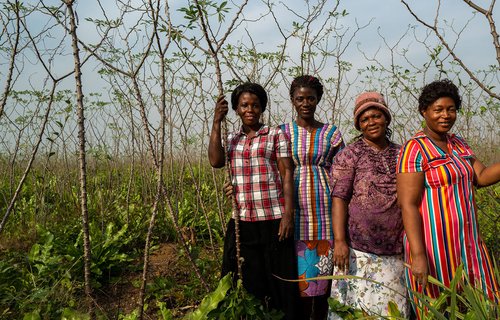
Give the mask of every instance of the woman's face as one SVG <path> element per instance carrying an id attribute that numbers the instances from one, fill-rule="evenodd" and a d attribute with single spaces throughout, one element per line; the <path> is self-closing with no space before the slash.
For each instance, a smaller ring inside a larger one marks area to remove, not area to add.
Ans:
<path id="1" fill-rule="evenodd" d="M 307 87 L 297 87 L 294 92 L 292 99 L 292 103 L 294 107 L 297 112 L 297 118 L 308 119 L 314 118 L 316 107 L 319 101 L 318 100 L 317 94 L 315 90 Z"/>
<path id="2" fill-rule="evenodd" d="M 262 109 L 259 98 L 255 94 L 247 92 L 243 92 L 239 97 L 238 104 L 236 112 L 241 119 L 244 125 L 250 127 L 254 127 L 259 125 L 260 121 L 260 117 L 262 113 Z"/>
<path id="3" fill-rule="evenodd" d="M 362 113 L 359 118 L 359 126 L 364 138 L 370 141 L 377 142 L 375 141 L 385 140 L 387 125 L 387 121 L 384 113 L 375 107 L 371 107 Z"/>
<path id="4" fill-rule="evenodd" d="M 457 109 L 455 103 L 453 99 L 449 97 L 441 97 L 435 101 L 425 109 L 422 113 L 426 123 L 427 128 L 435 133 L 439 135 L 445 134 L 451 129 L 454 124 L 456 120 L 457 114 Z"/>

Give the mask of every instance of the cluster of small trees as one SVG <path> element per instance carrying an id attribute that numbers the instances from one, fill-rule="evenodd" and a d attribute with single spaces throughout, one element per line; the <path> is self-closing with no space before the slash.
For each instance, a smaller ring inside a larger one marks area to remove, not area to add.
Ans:
<path id="1" fill-rule="evenodd" d="M 495 0 L 485 8 L 469 0 L 462 1 L 475 14 L 459 23 L 448 20 L 438 0 L 433 17 L 421 16 L 407 1 L 383 6 L 403 6 L 413 21 L 397 40 L 390 40 L 380 32 L 369 36 L 379 39 L 378 51 L 370 52 L 356 44 L 357 39 L 370 32 L 373 20 L 358 23 L 355 12 L 347 12 L 340 1 L 323 0 L 282 2 L 263 0 L 257 2 L 195 0 L 191 1 L 127 0 L 81 2 L 72 0 L 23 2 L 18 0 L 2 0 L 1 5 L 0 72 L 3 85 L 0 97 L 0 174 L 9 180 L 10 193 L 1 195 L 5 204 L 1 211 L 0 236 L 13 210 L 33 165 L 78 167 L 80 183 L 79 196 L 85 247 L 86 292 L 91 310 L 93 305 L 89 268 L 91 253 L 89 248 L 86 182 L 89 164 L 98 159 L 109 158 L 126 163 L 132 172 L 140 166 L 148 168 L 156 177 L 155 199 L 151 206 L 151 216 L 144 254 L 144 269 L 140 311 L 143 305 L 151 235 L 159 208 L 165 208 L 176 229 L 180 233 L 176 207 L 180 195 L 166 182 L 165 175 L 175 176 L 178 163 L 188 172 L 195 162 L 204 163 L 207 135 L 211 121 L 214 96 L 227 93 L 237 83 L 250 80 L 263 84 L 272 96 L 265 121 L 273 125 L 292 119 L 287 88 L 294 75 L 309 73 L 320 76 L 326 88 L 319 117 L 339 125 L 347 137 L 352 136 L 351 115 L 353 96 L 361 90 L 378 90 L 384 93 L 395 115 L 393 125 L 396 141 L 402 142 L 421 125 L 414 107 L 420 86 L 436 77 L 448 77 L 459 85 L 464 99 L 464 107 L 457 130 L 491 159 L 498 157 L 498 140 L 500 44 L 495 22 Z M 490 51 L 496 56 L 493 63 L 473 68 L 459 49 L 471 21 L 484 21 L 484 34 L 477 36 L 490 38 L 490 48 L 475 48 Z M 355 65 L 351 58 L 354 51 L 365 61 L 362 68 Z M 412 51 L 418 48 L 422 54 L 415 62 Z M 225 214 L 219 204 L 221 219 Z M 216 201 L 223 202 L 222 194 Z"/>

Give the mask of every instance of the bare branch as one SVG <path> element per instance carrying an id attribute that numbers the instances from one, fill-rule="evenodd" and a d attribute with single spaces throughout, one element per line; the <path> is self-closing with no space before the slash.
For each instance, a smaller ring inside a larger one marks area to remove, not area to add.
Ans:
<path id="1" fill-rule="evenodd" d="M 437 27 L 437 17 L 434 25 L 431 25 L 422 20 L 412 9 L 405 0 L 400 0 L 405 6 L 411 15 L 420 23 L 434 32 L 434 33 L 453 58 L 476 84 L 490 96 L 495 99 L 500 100 L 500 95 L 494 92 L 478 79 L 474 73 L 456 54 L 452 47 L 448 43 Z"/>
<path id="2" fill-rule="evenodd" d="M 74 69 L 76 88 L 77 111 L 79 132 L 78 133 L 79 138 L 80 192 L 79 198 L 81 209 L 83 234 L 84 250 L 84 267 L 85 289 L 89 311 L 91 319 L 95 319 L 94 304 L 91 283 L 91 273 L 90 269 L 91 259 L 91 249 L 89 225 L 87 198 L 87 175 L 86 152 L 85 146 L 86 142 L 85 131 L 85 115 L 84 111 L 80 56 L 78 44 L 78 38 L 76 32 L 76 15 L 73 9 L 73 0 L 65 0 L 70 18 L 70 27 L 69 31 L 71 35 L 74 61 Z"/>
<path id="3" fill-rule="evenodd" d="M 488 10 L 484 9 L 470 0 L 464 0 L 465 4 L 466 3 L 475 10 L 479 12 L 485 16 L 488 22 L 490 27 L 490 31 L 496 52 L 496 57 L 499 67 L 500 65 L 500 46 L 499 35 L 496 29 L 496 25 L 493 16 L 493 11 L 496 1 L 497 0 L 492 0 L 490 6 Z"/>
<path id="4" fill-rule="evenodd" d="M 3 93 L 0 102 L 0 118 L 2 117 L 7 100 L 11 87 L 12 77 L 15 63 L 18 52 L 18 47 L 20 35 L 20 4 L 18 0 L 13 4 L 16 17 L 16 27 L 14 44 L 12 48 L 9 63 L 6 82 L 5 84 Z M 1 232 L 1 227 L 0 230 Z"/>

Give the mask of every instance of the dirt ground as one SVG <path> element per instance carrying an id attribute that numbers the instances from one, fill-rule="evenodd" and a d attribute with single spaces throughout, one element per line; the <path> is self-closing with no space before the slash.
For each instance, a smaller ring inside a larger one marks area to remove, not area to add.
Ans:
<path id="1" fill-rule="evenodd" d="M 100 304 L 99 308 L 111 319 L 117 319 L 120 314 L 130 314 L 138 305 L 140 287 L 142 275 L 141 271 L 125 274 L 119 283 L 108 286 L 99 290 L 97 299 Z M 176 279 L 190 274 L 190 270 L 182 270 L 187 268 L 179 263 L 178 243 L 162 243 L 150 256 L 148 272 L 148 281 L 158 277 L 168 278 L 168 277 Z M 157 310 L 156 306 L 150 306 L 145 313 L 145 319 L 157 319 Z M 196 306 L 187 306 L 180 308 L 176 313 L 188 311 Z"/>

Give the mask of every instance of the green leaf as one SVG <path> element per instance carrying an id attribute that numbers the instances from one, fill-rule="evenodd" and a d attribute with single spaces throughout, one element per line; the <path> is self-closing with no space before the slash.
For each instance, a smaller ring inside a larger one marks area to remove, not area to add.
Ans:
<path id="1" fill-rule="evenodd" d="M 25 314 L 24 313 L 23 320 L 41 320 L 41 318 L 39 314 L 39 310 L 35 310 L 29 313 Z"/>
<path id="2" fill-rule="evenodd" d="M 162 320 L 172 320 L 174 319 L 172 314 L 171 312 L 166 306 L 165 302 L 158 302 L 157 305 L 159 308 L 159 312 L 158 312 L 161 317 Z"/>
<path id="3" fill-rule="evenodd" d="M 391 300 L 391 301 L 388 302 L 388 315 L 391 317 L 402 317 L 400 310 L 398 308 L 397 304 Z"/>
<path id="4" fill-rule="evenodd" d="M 82 313 L 70 308 L 64 308 L 61 316 L 61 320 L 86 320 L 90 319 L 90 316 L 87 314 Z"/>
<path id="5" fill-rule="evenodd" d="M 232 284 L 232 274 L 230 273 L 223 277 L 220 281 L 218 286 L 216 290 L 206 296 L 202 301 L 198 309 L 189 314 L 184 317 L 185 320 L 202 320 L 206 319 L 209 312 L 215 309 L 222 300 L 226 297 L 227 291 L 231 288 Z"/>

